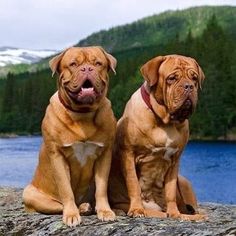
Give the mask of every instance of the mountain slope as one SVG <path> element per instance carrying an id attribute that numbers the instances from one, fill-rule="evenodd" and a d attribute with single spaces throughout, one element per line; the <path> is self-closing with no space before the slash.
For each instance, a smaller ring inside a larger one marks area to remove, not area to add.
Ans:
<path id="1" fill-rule="evenodd" d="M 9 47 L 0 47 L 0 67 L 3 66 L 15 64 L 28 64 L 35 63 L 39 61 L 43 58 L 48 57 L 52 55 L 57 53 L 57 51 L 53 50 L 34 50 L 24 49 Z"/>
<path id="2" fill-rule="evenodd" d="M 105 30 L 95 33 L 80 41 L 76 46 L 99 45 L 103 46 L 107 50 L 112 53 L 129 49 L 150 46 L 150 45 L 157 46 L 165 45 L 166 43 L 173 42 L 173 43 L 177 40 L 183 40 L 186 38 L 190 30 L 193 37 L 200 36 L 206 27 L 206 24 L 212 15 L 216 16 L 220 26 L 234 39 L 236 39 L 236 7 L 232 6 L 204 6 L 200 7 L 196 7 L 175 11 L 170 11 L 144 18 L 130 24 L 125 25 L 112 28 L 109 30 Z M 33 72 L 48 68 L 48 59 L 44 59 L 32 65 L 9 65 L 5 67 L 0 67 L 0 78 L 5 78 L 8 72 L 16 74 L 26 71 Z"/>
<path id="3" fill-rule="evenodd" d="M 122 113 L 125 105 L 130 96 L 140 85 L 144 81 L 138 69 L 142 64 L 156 55 L 177 54 L 187 55 L 195 58 L 201 66 L 206 76 L 206 80 L 200 95 L 197 109 L 191 120 L 191 136 L 197 138 L 236 139 L 236 64 L 236 47 L 235 43 L 236 35 L 236 7 L 202 7 L 189 9 L 182 11 L 168 12 L 155 16 L 149 17 L 132 24 L 97 33 L 80 42 L 81 45 L 100 44 L 110 51 L 117 59 L 118 63 L 116 77 L 111 76 L 110 83 L 109 97 L 112 103 L 113 110 L 118 119 Z M 24 68 L 20 65 L 14 66 L 16 74 L 8 74 L 7 79 L 0 80 L 0 132 L 32 133 L 39 132 L 41 121 L 50 97 L 56 89 L 56 80 L 51 78 L 51 74 L 48 64 L 48 57 L 39 62 Z M 25 69 L 25 74 L 18 71 Z M 153 30 L 158 26 L 160 30 Z"/>
<path id="4" fill-rule="evenodd" d="M 200 36 L 206 26 L 206 22 L 214 15 L 216 16 L 220 26 L 230 33 L 236 39 L 236 31 L 231 29 L 236 29 L 236 7 L 230 6 L 203 6 L 201 7 L 195 7 L 184 10 L 172 11 L 168 11 L 160 14 L 147 17 L 127 25 L 115 27 L 105 31 L 105 30 L 95 33 L 80 41 L 77 45 L 81 46 L 92 45 L 101 45 L 109 51 L 120 51 L 128 48 L 152 45 L 160 45 L 168 43 L 170 41 L 175 40 L 177 36 L 180 40 L 184 40 L 188 34 L 189 30 L 192 32 L 193 37 Z"/>

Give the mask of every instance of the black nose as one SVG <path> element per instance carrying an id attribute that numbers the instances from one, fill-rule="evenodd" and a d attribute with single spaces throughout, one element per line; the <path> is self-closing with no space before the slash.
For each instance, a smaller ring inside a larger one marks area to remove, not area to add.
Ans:
<path id="1" fill-rule="evenodd" d="M 191 84 L 187 83 L 184 85 L 184 89 L 187 91 L 192 91 L 194 86 Z"/>
<path id="2" fill-rule="evenodd" d="M 85 65 L 83 66 L 79 69 L 83 72 L 89 72 L 93 71 L 93 68 L 92 67 L 88 65 Z"/>

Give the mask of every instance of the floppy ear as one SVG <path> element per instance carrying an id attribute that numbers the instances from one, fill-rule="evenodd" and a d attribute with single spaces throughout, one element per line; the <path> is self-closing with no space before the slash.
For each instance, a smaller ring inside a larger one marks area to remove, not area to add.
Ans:
<path id="1" fill-rule="evenodd" d="M 205 75 L 203 71 L 199 65 L 198 65 L 199 79 L 199 85 L 200 89 L 202 89 L 202 85 L 204 80 L 205 80 Z"/>
<path id="2" fill-rule="evenodd" d="M 107 57 L 109 62 L 109 66 L 114 73 L 115 74 L 116 74 L 115 67 L 116 69 L 117 61 L 115 57 L 114 57 L 110 54 L 105 52 L 106 57 Z"/>
<path id="3" fill-rule="evenodd" d="M 205 76 L 203 71 L 195 59 L 191 58 L 195 61 L 194 62 L 196 65 L 198 69 L 198 73 L 199 77 L 198 80 L 199 88 L 202 89 L 202 85 L 204 80 L 205 80 Z"/>
<path id="4" fill-rule="evenodd" d="M 117 62 L 116 58 L 112 56 L 112 55 L 108 53 L 101 47 L 99 47 L 103 52 L 108 60 L 109 64 L 109 68 L 115 73 L 113 74 L 116 74 L 115 67 L 116 69 Z"/>
<path id="5" fill-rule="evenodd" d="M 52 71 L 52 78 L 56 72 L 57 73 L 59 74 L 58 68 L 61 60 L 65 53 L 69 48 L 65 50 L 56 56 L 52 58 L 49 62 L 49 65 Z"/>
<path id="6" fill-rule="evenodd" d="M 147 82 L 150 87 L 156 84 L 158 80 L 158 71 L 160 66 L 166 58 L 163 56 L 159 56 L 150 60 L 142 66 L 140 70 L 142 75 Z"/>

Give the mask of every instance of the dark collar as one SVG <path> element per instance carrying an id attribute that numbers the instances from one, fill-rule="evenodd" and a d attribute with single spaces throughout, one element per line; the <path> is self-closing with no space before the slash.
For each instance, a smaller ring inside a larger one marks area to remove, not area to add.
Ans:
<path id="1" fill-rule="evenodd" d="M 152 104 L 151 106 L 150 99 L 150 95 L 145 88 L 144 83 L 141 87 L 141 95 L 144 101 L 148 107 L 149 109 L 153 111 Z"/>
<path id="2" fill-rule="evenodd" d="M 162 116 L 163 112 L 166 112 L 166 108 L 163 106 L 159 104 L 158 105 L 157 110 L 155 111 L 152 106 L 150 100 L 150 94 L 145 87 L 145 85 L 144 83 L 141 87 L 141 93 L 142 99 L 143 99 L 147 106 L 153 113 L 156 118 L 161 119 L 162 122 L 166 124 L 169 122 L 169 118 L 168 118 L 169 116 L 165 117 L 167 116 Z"/>
<path id="3" fill-rule="evenodd" d="M 67 104 L 65 102 L 61 96 L 58 90 L 58 97 L 62 105 L 67 109 L 73 112 L 78 113 L 87 113 L 91 111 L 86 110 L 82 111 L 84 110 L 77 111 L 79 110 L 75 110 Z"/>
<path id="4" fill-rule="evenodd" d="M 150 94 L 145 87 L 145 85 L 144 83 L 141 87 L 141 94 L 142 98 L 149 109 L 153 112 L 155 116 L 160 118 L 163 122 L 163 123 L 167 124 L 169 121 L 172 122 L 177 122 L 181 123 L 185 121 L 185 119 L 175 118 L 175 116 L 169 117 L 169 115 L 167 116 L 161 116 L 161 115 L 164 111 L 165 113 L 167 112 L 165 107 L 162 104 L 161 106 L 158 102 L 158 110 L 155 112 L 150 102 Z M 161 111 L 162 108 L 162 113 Z M 161 112 L 158 112 L 159 111 Z"/>

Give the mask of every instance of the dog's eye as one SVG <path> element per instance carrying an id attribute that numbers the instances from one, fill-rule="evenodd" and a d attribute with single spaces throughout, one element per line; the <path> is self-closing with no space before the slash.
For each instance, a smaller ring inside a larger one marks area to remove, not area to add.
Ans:
<path id="1" fill-rule="evenodd" d="M 100 61 L 96 61 L 95 64 L 97 66 L 102 66 L 102 63 Z"/>
<path id="2" fill-rule="evenodd" d="M 78 66 L 76 62 L 74 61 L 70 63 L 69 66 L 72 67 L 77 67 Z"/>
<path id="3" fill-rule="evenodd" d="M 176 77 L 175 75 L 172 75 L 168 77 L 167 82 L 169 84 L 171 84 L 175 82 L 177 78 Z"/>

